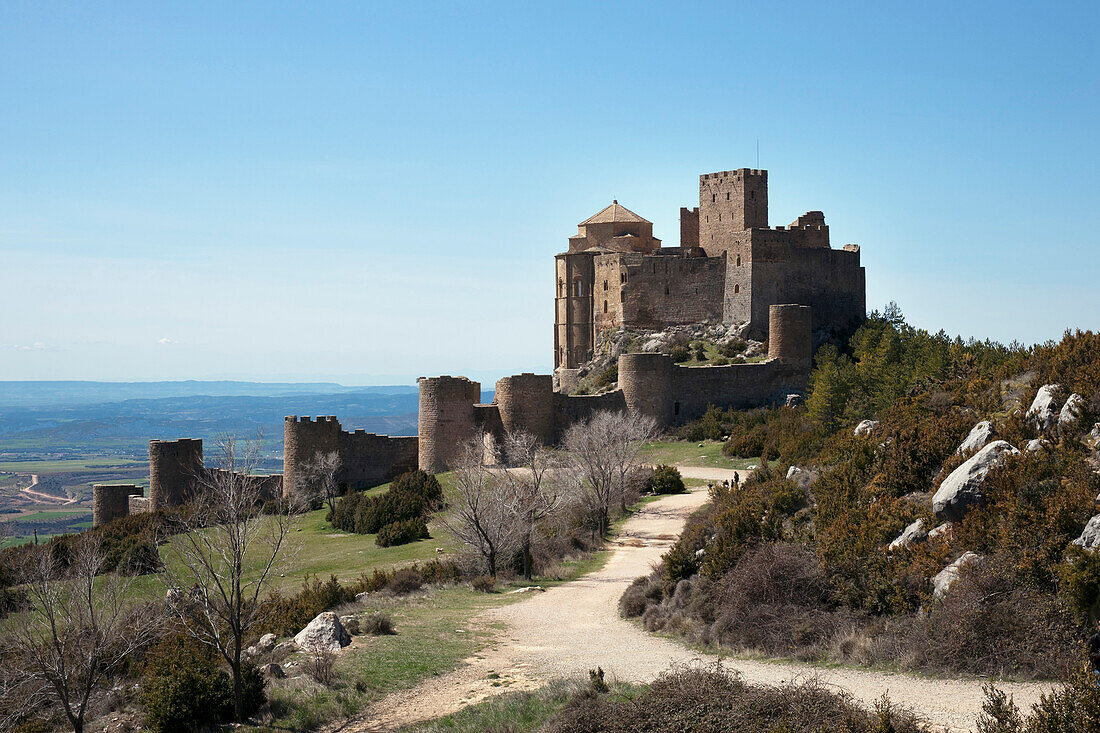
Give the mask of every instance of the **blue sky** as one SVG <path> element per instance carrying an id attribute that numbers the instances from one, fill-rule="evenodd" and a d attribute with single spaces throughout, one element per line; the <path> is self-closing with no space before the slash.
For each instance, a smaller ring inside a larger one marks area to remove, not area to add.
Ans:
<path id="1" fill-rule="evenodd" d="M 652 4 L 627 3 L 57 3 L 4 1 L 0 12 L 0 379 L 332 379 L 349 383 L 404 383 L 422 374 L 461 373 L 484 378 L 552 367 L 552 260 L 580 221 L 615 199 L 654 222 L 656 236 L 676 245 L 679 206 L 696 204 L 699 173 L 757 165 L 769 169 L 771 224 L 785 224 L 811 208 L 824 210 L 835 244 L 860 243 L 872 308 L 896 299 L 913 324 L 954 334 L 1031 342 L 1059 337 L 1065 328 L 1100 328 L 1097 245 L 1100 234 L 1100 56 L 1094 36 L 1100 13 L 1095 3 Z"/>

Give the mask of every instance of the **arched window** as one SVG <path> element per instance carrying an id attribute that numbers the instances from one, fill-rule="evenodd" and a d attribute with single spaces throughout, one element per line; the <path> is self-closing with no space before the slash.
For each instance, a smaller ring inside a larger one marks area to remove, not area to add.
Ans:
<path id="1" fill-rule="evenodd" d="M 740 267 L 742 263 L 741 256 L 739 253 L 736 257 L 736 266 Z"/>
<path id="2" fill-rule="evenodd" d="M 739 284 L 735 284 L 734 294 L 735 292 L 735 294 L 740 292 L 740 288 Z"/>
<path id="3" fill-rule="evenodd" d="M 559 278 L 558 283 L 558 297 L 564 297 L 564 281 Z"/>
<path id="4" fill-rule="evenodd" d="M 583 283 L 581 278 L 577 277 L 573 282 L 573 297 L 579 297 L 583 296 Z"/>
<path id="5" fill-rule="evenodd" d="M 603 282 L 603 290 L 606 291 L 608 290 L 608 282 L 609 281 L 605 280 Z"/>
<path id="6" fill-rule="evenodd" d="M 625 302 L 625 290 L 621 290 L 623 291 L 620 291 L 620 301 L 621 303 Z"/>
<path id="7" fill-rule="evenodd" d="M 603 312 L 606 314 L 608 311 L 608 304 L 607 300 L 603 300 Z"/>
<path id="8" fill-rule="evenodd" d="M 620 283 L 625 285 L 627 277 L 625 272 L 624 272 L 620 274 Z"/>

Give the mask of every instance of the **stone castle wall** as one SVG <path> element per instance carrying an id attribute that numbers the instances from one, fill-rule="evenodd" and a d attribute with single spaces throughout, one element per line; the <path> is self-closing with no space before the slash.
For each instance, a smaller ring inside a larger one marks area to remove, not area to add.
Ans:
<path id="1" fill-rule="evenodd" d="M 149 496 L 151 508 L 155 510 L 183 504 L 194 490 L 199 473 L 203 468 L 203 448 L 202 441 L 198 439 L 180 439 L 175 441 L 151 440 L 149 446 L 150 472 L 150 485 Z"/>
<path id="2" fill-rule="evenodd" d="M 419 378 L 419 403 L 418 426 L 419 441 L 418 462 L 421 469 L 432 474 L 447 469 L 458 456 L 462 443 L 475 433 L 474 405 L 480 402 L 480 384 L 464 377 L 443 376 L 431 378 Z"/>
<path id="3" fill-rule="evenodd" d="M 284 470 L 281 480 L 281 491 L 286 494 L 298 489 L 305 489 L 310 481 L 310 468 L 320 455 L 335 452 L 340 459 L 335 480 L 353 490 L 372 487 L 390 481 L 398 475 L 417 468 L 417 436 L 399 437 L 373 434 L 360 430 L 345 432 L 335 416 L 302 417 L 289 416 L 284 419 Z"/>
<path id="4" fill-rule="evenodd" d="M 659 329 L 668 326 L 720 320 L 722 316 L 725 261 L 721 258 L 695 257 L 679 255 L 655 255 L 620 254 L 597 256 L 594 265 L 594 293 L 597 330 L 609 330 L 625 325 L 635 328 Z"/>
<path id="5" fill-rule="evenodd" d="M 99 527 L 115 519 L 126 516 L 130 513 L 129 506 L 131 497 L 143 497 L 144 489 L 135 485 L 93 485 L 93 514 L 92 521 L 93 527 Z"/>

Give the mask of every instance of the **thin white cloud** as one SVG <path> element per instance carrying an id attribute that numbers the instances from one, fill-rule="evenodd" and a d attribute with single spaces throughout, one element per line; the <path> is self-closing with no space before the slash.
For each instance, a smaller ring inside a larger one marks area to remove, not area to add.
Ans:
<path id="1" fill-rule="evenodd" d="M 11 350 L 23 352 L 42 351 L 51 350 L 43 341 L 36 341 L 30 344 L 10 344 L 7 348 Z"/>
<path id="2" fill-rule="evenodd" d="M 156 341 L 160 345 L 177 345 L 182 342 L 166 337 L 161 338 Z"/>

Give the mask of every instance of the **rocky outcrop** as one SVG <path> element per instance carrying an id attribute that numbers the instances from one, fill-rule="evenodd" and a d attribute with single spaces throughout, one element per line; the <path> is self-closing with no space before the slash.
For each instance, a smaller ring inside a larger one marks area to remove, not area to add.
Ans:
<path id="1" fill-rule="evenodd" d="M 986 478 L 991 471 L 1005 461 L 1008 455 L 1020 453 L 1012 446 L 1001 439 L 989 444 L 954 470 L 942 483 L 932 498 L 932 510 L 938 518 L 949 521 L 960 521 L 970 509 L 983 503 L 986 499 L 983 488 Z"/>
<path id="2" fill-rule="evenodd" d="M 245 654 L 251 657 L 255 657 L 272 652 L 276 646 L 276 638 L 274 634 L 268 633 L 260 637 L 256 644 L 249 647 L 245 650 Z"/>
<path id="3" fill-rule="evenodd" d="M 301 631 L 294 638 L 295 643 L 304 651 L 317 653 L 325 651 L 336 652 L 351 643 L 350 636 L 335 613 L 328 611 L 320 614 L 316 617 Z"/>
<path id="4" fill-rule="evenodd" d="M 942 570 L 932 579 L 933 589 L 933 597 L 938 600 L 942 600 L 959 577 L 962 569 L 981 560 L 981 556 L 971 551 L 966 551 L 957 559 Z"/>
<path id="5" fill-rule="evenodd" d="M 917 519 L 906 527 L 899 536 L 888 545 L 888 551 L 892 552 L 903 549 L 907 549 L 926 540 L 928 535 L 924 527 L 924 521 L 921 519 Z"/>
<path id="6" fill-rule="evenodd" d="M 1058 418 L 1058 413 L 1060 406 L 1058 395 L 1060 388 L 1058 384 L 1048 384 L 1040 387 L 1033 401 L 1026 414 L 1027 419 L 1039 430 L 1047 430 L 1053 427 Z"/>
<path id="7" fill-rule="evenodd" d="M 1084 415 L 1087 405 L 1085 398 L 1081 394 L 1073 393 L 1067 399 L 1065 403 L 1062 407 L 1058 417 L 1058 428 L 1063 429 L 1072 427 Z"/>
<path id="8" fill-rule="evenodd" d="M 1029 441 L 1025 446 L 1025 452 L 1037 452 L 1045 448 L 1050 446 L 1050 441 L 1045 438 L 1036 438 Z"/>
<path id="9" fill-rule="evenodd" d="M 993 433 L 993 424 L 989 421 L 981 421 L 975 425 L 955 453 L 960 455 L 974 452 L 982 448 L 992 439 Z"/>
<path id="10" fill-rule="evenodd" d="M 859 437 L 870 435 L 873 430 L 878 426 L 879 421 L 875 420 L 865 419 L 858 424 L 854 430 L 853 435 Z"/>
<path id="11" fill-rule="evenodd" d="M 1094 516 L 1088 521 L 1081 534 L 1077 539 L 1073 540 L 1072 544 L 1079 546 L 1090 552 L 1095 551 L 1100 545 L 1100 514 Z"/>
<path id="12" fill-rule="evenodd" d="M 928 532 L 927 540 L 933 541 L 950 534 L 953 528 L 953 524 L 949 522 L 944 522 Z"/>
<path id="13" fill-rule="evenodd" d="M 347 615 L 339 617 L 341 623 L 350 635 L 358 635 L 360 632 L 360 622 L 358 617 L 353 615 Z"/>

